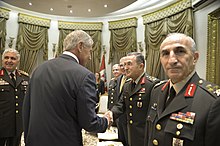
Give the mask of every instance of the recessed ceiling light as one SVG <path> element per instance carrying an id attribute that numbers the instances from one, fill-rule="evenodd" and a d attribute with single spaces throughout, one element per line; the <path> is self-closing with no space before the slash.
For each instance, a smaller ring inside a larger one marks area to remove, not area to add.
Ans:
<path id="1" fill-rule="evenodd" d="M 73 11 L 71 10 L 68 12 L 73 13 Z"/>
<path id="2" fill-rule="evenodd" d="M 29 2 L 29 5 L 32 6 L 32 4 L 33 3 Z"/>
<path id="3" fill-rule="evenodd" d="M 109 6 L 106 4 L 103 6 L 106 8 Z"/>
<path id="4" fill-rule="evenodd" d="M 88 9 L 88 12 L 91 12 L 91 9 Z"/>
<path id="5" fill-rule="evenodd" d="M 53 11 L 53 8 L 50 8 L 50 11 Z"/>

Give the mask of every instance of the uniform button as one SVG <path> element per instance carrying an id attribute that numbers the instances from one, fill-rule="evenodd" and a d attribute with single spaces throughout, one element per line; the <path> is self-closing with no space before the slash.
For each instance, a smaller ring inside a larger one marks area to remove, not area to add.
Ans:
<path id="1" fill-rule="evenodd" d="M 18 103 L 16 103 L 16 106 L 18 106 Z"/>
<path id="2" fill-rule="evenodd" d="M 16 96 L 16 99 L 18 99 L 18 96 Z"/>
<path id="3" fill-rule="evenodd" d="M 111 93 L 112 96 L 114 93 Z"/>
<path id="4" fill-rule="evenodd" d="M 17 113 L 20 111 L 16 110 L 16 114 Z"/>
<path id="5" fill-rule="evenodd" d="M 131 124 L 134 122 L 131 120 L 128 122 Z"/>
<path id="6" fill-rule="evenodd" d="M 153 145 L 158 145 L 158 142 L 155 138 L 153 141 Z"/>
<path id="7" fill-rule="evenodd" d="M 132 113 L 129 113 L 129 116 L 132 116 Z"/>
<path id="8" fill-rule="evenodd" d="M 129 108 L 132 109 L 132 105 L 130 105 Z"/>
<path id="9" fill-rule="evenodd" d="M 19 90 L 15 89 L 16 92 Z"/>
<path id="10" fill-rule="evenodd" d="M 130 101 L 132 101 L 132 98 L 130 98 Z"/>
<path id="11" fill-rule="evenodd" d="M 176 131 L 176 135 L 178 136 L 182 133 L 180 131 Z"/>
<path id="12" fill-rule="evenodd" d="M 158 124 L 156 125 L 156 129 L 160 131 L 161 130 L 161 126 L 162 125 Z"/>
<path id="13" fill-rule="evenodd" d="M 178 125 L 177 123 L 177 129 L 180 130 L 183 128 L 183 124 L 179 123 Z"/>
<path id="14" fill-rule="evenodd" d="M 113 103 L 113 101 L 110 102 Z"/>
<path id="15" fill-rule="evenodd" d="M 114 91 L 114 89 L 111 90 Z"/>
<path id="16" fill-rule="evenodd" d="M 113 99 L 113 97 L 110 98 Z"/>
<path id="17" fill-rule="evenodd" d="M 202 84 L 203 82 L 203 80 L 199 80 L 199 83 Z"/>
<path id="18" fill-rule="evenodd" d="M 0 90 L 3 91 L 4 91 L 4 89 Z"/>

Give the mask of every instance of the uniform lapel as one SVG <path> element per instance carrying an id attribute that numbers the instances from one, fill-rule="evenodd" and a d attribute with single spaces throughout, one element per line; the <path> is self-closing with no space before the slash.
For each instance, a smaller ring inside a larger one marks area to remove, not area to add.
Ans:
<path id="1" fill-rule="evenodd" d="M 133 91 L 130 90 L 130 96 L 131 96 L 141 89 L 143 84 L 147 83 L 146 82 L 146 76 L 144 75 L 140 80 L 139 82 L 135 87 Z M 130 87 L 129 88 L 131 89 L 131 81 L 129 85 Z"/>

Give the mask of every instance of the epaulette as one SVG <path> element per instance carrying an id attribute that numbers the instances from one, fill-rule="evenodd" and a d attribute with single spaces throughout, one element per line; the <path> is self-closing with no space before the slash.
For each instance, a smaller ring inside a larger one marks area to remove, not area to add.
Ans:
<path id="1" fill-rule="evenodd" d="M 152 76 L 146 75 L 147 79 L 153 82 L 159 82 L 159 79 L 156 78 Z"/>
<path id="2" fill-rule="evenodd" d="M 131 78 L 127 78 L 125 82 L 125 83 L 131 81 L 132 79 Z"/>
<path id="3" fill-rule="evenodd" d="M 202 79 L 200 80 L 199 81 L 199 86 L 211 94 L 216 97 L 220 97 L 220 86 L 217 85 L 210 82 L 206 81 Z"/>
<path id="4" fill-rule="evenodd" d="M 21 70 L 18 70 L 18 74 L 19 73 L 23 75 L 28 76 L 30 75 L 26 72 Z"/>
<path id="5" fill-rule="evenodd" d="M 154 89 L 155 88 L 167 82 L 169 80 L 163 80 L 154 85 Z"/>

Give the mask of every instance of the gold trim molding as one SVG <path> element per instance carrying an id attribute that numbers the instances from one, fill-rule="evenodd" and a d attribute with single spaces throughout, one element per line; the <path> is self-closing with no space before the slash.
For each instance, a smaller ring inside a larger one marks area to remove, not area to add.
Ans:
<path id="1" fill-rule="evenodd" d="M 10 10 L 5 8 L 0 7 L 0 17 L 4 18 L 9 19 L 9 14 Z"/>
<path id="2" fill-rule="evenodd" d="M 109 21 L 109 27 L 110 31 L 112 29 L 118 29 L 123 28 L 130 27 L 134 26 L 132 27 L 137 27 L 137 18 L 135 17 L 131 18 L 121 20 L 113 21 Z"/>
<path id="3" fill-rule="evenodd" d="M 76 30 L 80 29 L 85 30 L 102 30 L 103 24 L 102 22 L 70 22 L 62 21 L 58 21 L 58 28 L 61 29 L 65 29 Z"/>
<path id="4" fill-rule="evenodd" d="M 159 10 L 142 16 L 143 18 L 143 22 L 144 24 L 153 22 L 170 16 L 174 14 L 178 13 L 188 8 L 192 7 L 192 3 L 191 0 L 182 0 L 165 8 Z"/>
<path id="5" fill-rule="evenodd" d="M 34 16 L 32 16 L 25 14 L 19 13 L 18 18 L 18 22 L 21 23 L 19 22 L 26 23 L 36 25 L 47 27 L 48 27 L 49 29 L 50 25 L 51 20 L 50 19 L 42 18 Z"/>

